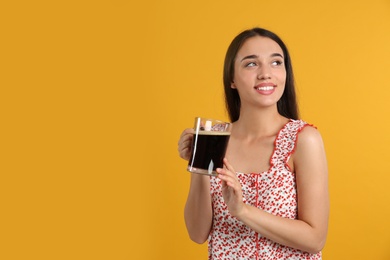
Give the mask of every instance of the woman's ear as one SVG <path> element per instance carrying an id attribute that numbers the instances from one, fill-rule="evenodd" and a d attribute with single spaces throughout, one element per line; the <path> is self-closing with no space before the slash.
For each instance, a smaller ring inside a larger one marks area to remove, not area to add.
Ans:
<path id="1" fill-rule="evenodd" d="M 236 86 L 233 80 L 231 83 L 231 87 L 232 89 L 236 89 Z"/>

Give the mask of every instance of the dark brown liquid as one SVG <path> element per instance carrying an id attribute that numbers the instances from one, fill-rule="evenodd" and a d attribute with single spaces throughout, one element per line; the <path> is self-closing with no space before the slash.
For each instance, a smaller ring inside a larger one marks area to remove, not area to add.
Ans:
<path id="1" fill-rule="evenodd" d="M 192 153 L 191 157 L 189 161 L 189 167 L 197 168 L 207 170 L 211 170 L 215 171 L 217 167 L 218 168 L 223 168 L 223 158 L 224 158 L 230 136 L 230 133 L 212 132 L 202 132 L 198 134 L 198 139 L 194 133 Z"/>

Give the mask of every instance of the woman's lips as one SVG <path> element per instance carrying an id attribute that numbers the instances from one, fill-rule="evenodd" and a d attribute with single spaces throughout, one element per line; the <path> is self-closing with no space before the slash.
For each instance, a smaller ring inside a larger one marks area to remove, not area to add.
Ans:
<path id="1" fill-rule="evenodd" d="M 260 84 L 256 86 L 255 85 L 255 90 L 259 93 L 263 95 L 269 95 L 273 93 L 275 91 L 276 85 L 267 83 L 262 83 L 264 84 Z"/>

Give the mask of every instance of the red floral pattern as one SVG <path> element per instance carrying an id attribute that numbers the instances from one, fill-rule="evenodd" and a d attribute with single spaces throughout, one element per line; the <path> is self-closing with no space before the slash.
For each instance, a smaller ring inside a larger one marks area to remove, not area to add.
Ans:
<path id="1" fill-rule="evenodd" d="M 275 140 L 275 144 L 273 154 L 270 160 L 270 168 L 267 172 L 246 174 L 242 173 L 237 173 L 238 178 L 242 186 L 243 196 L 244 203 L 254 206 L 272 214 L 286 218 L 297 219 L 297 196 L 295 175 L 290 169 L 287 162 L 294 150 L 298 134 L 308 124 L 301 120 L 290 120 L 279 132 Z M 208 241 L 209 259 L 243 259 L 247 260 L 252 259 L 270 260 L 277 259 L 307 259 L 316 260 L 321 259 L 321 252 L 317 254 L 311 254 L 273 242 L 257 233 L 232 216 L 231 216 L 223 199 L 221 191 L 221 181 L 217 178 L 210 178 L 213 209 L 214 213 L 213 224 Z"/>

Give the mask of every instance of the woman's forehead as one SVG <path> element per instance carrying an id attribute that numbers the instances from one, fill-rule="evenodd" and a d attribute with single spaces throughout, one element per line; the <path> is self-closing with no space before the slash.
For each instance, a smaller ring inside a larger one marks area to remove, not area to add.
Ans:
<path id="1" fill-rule="evenodd" d="M 279 53 L 283 56 L 283 51 L 279 44 L 277 43 L 273 40 L 267 37 L 257 36 L 249 38 L 243 43 L 243 44 L 239 50 L 236 57 L 241 56 L 251 55 L 264 56 L 270 56 L 275 53 Z"/>

